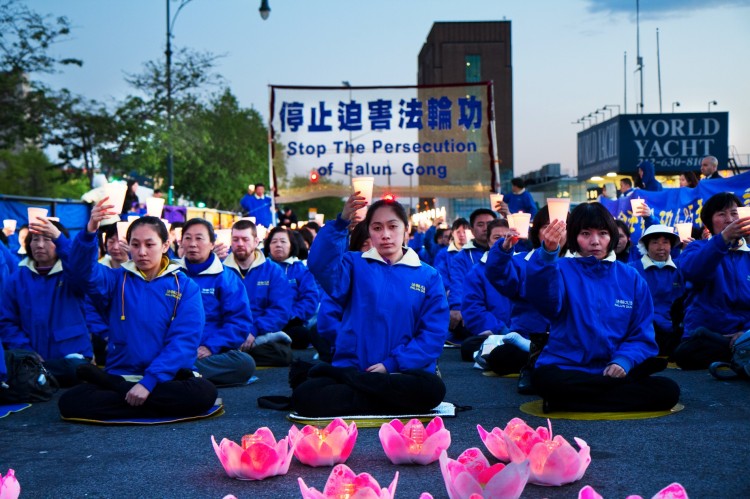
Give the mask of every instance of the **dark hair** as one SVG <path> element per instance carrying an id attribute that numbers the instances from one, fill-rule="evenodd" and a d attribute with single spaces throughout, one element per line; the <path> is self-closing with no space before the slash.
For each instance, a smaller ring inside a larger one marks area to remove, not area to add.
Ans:
<path id="1" fill-rule="evenodd" d="M 257 229 L 255 223 L 249 220 L 243 220 L 241 219 L 233 224 L 232 231 L 237 230 L 245 230 L 250 229 L 255 237 L 257 237 Z"/>
<path id="2" fill-rule="evenodd" d="M 722 192 L 714 195 L 704 203 L 701 213 L 701 220 L 713 236 L 714 234 L 714 230 L 712 218 L 715 213 L 732 207 L 732 205 L 739 207 L 743 206 L 742 202 L 733 192 Z"/>
<path id="3" fill-rule="evenodd" d="M 678 235 L 674 234 L 670 237 L 670 235 L 662 232 L 661 233 L 657 232 L 641 237 L 640 242 L 642 242 L 647 251 L 650 242 L 660 237 L 666 237 L 670 244 L 670 248 L 674 248 L 675 246 L 680 240 Z"/>
<path id="4" fill-rule="evenodd" d="M 162 193 L 161 189 L 157 188 L 153 190 L 154 195 L 155 194 L 159 194 Z"/>
<path id="5" fill-rule="evenodd" d="M 615 221 L 616 227 L 621 228 L 623 231 L 628 237 L 627 236 L 628 242 L 628 246 L 631 242 L 630 237 L 631 231 L 629 225 L 623 221 L 619 219 L 615 219 Z M 618 235 L 619 237 L 619 233 L 618 231 Z"/>
<path id="6" fill-rule="evenodd" d="M 7 247 L 9 246 L 9 242 L 8 238 L 5 234 L 4 232 L 0 231 L 0 242 L 6 246 Z"/>
<path id="7" fill-rule="evenodd" d="M 169 238 L 169 234 L 165 225 L 160 218 L 152 216 L 144 216 L 135 220 L 129 227 L 127 231 L 127 241 L 130 242 L 133 233 L 135 229 L 141 226 L 150 226 L 157 234 L 162 243 L 167 242 Z"/>
<path id="8" fill-rule="evenodd" d="M 518 177 L 511 179 L 511 184 L 516 187 L 520 188 L 524 188 L 524 182 L 522 178 Z"/>
<path id="9" fill-rule="evenodd" d="M 466 229 L 471 227 L 468 221 L 464 218 L 457 218 L 453 223 L 451 227 L 451 231 L 453 232 L 462 227 Z"/>
<path id="10" fill-rule="evenodd" d="M 308 248 L 312 246 L 314 239 L 314 237 L 311 231 L 307 229 L 307 226 L 304 226 L 298 229 L 297 228 L 297 232 L 307 245 Z"/>
<path id="11" fill-rule="evenodd" d="M 295 256 L 301 260 L 307 260 L 309 251 L 305 244 L 306 241 L 300 232 L 296 230 L 293 230 L 289 232 L 293 239 L 291 241 L 293 247 L 296 242 L 297 250 Z"/>
<path id="12" fill-rule="evenodd" d="M 374 203 L 368 208 L 366 216 L 363 222 L 369 232 L 369 226 L 376 211 L 382 207 L 388 207 L 392 208 L 398 218 L 403 222 L 405 227 L 409 226 L 408 217 L 404 208 L 399 202 L 389 199 L 380 199 Z"/>
<path id="13" fill-rule="evenodd" d="M 209 241 L 214 244 L 216 240 L 216 235 L 214 231 L 213 225 L 208 221 L 204 219 L 200 218 L 192 218 L 185 223 L 183 227 L 182 234 L 183 239 L 185 234 L 191 227 L 199 225 L 204 226 L 207 230 L 209 237 Z"/>
<path id="14" fill-rule="evenodd" d="M 26 255 L 32 260 L 33 260 L 31 249 L 31 240 L 34 234 L 29 230 L 23 243 L 26 251 Z M 48 221 L 53 225 L 61 232 L 64 236 L 69 237 L 69 233 L 67 229 L 60 223 L 56 221 Z"/>
<path id="15" fill-rule="evenodd" d="M 261 182 L 254 184 L 254 189 L 257 189 L 259 187 L 264 187 L 265 189 L 265 184 Z"/>
<path id="16" fill-rule="evenodd" d="M 370 238 L 369 232 L 367 226 L 363 223 L 358 223 L 350 233 L 349 247 L 349 251 L 361 251 L 362 247 L 366 240 Z"/>
<path id="17" fill-rule="evenodd" d="M 307 228 L 314 230 L 316 233 L 319 232 L 321 227 L 320 226 L 317 222 L 313 221 L 309 221 L 305 226 Z"/>
<path id="18" fill-rule="evenodd" d="M 470 225 L 473 231 L 474 223 L 477 217 L 481 215 L 490 215 L 493 219 L 497 219 L 497 213 L 492 210 L 485 208 L 480 208 L 473 211 L 470 216 Z"/>
<path id="19" fill-rule="evenodd" d="M 685 179 L 689 187 L 693 188 L 697 186 L 699 182 L 699 180 L 695 172 L 691 171 L 685 171 L 680 173 Z"/>
<path id="20" fill-rule="evenodd" d="M 433 239 L 435 243 L 438 243 L 442 236 L 446 231 L 451 231 L 451 229 L 447 228 L 439 228 L 435 231 Z"/>
<path id="21" fill-rule="evenodd" d="M 509 228 L 508 220 L 504 219 L 496 219 L 487 224 L 486 230 L 487 238 L 489 241 L 493 229 L 498 227 Z"/>
<path id="22" fill-rule="evenodd" d="M 177 222 L 172 222 L 170 225 L 170 231 L 174 229 L 181 228 L 183 228 L 185 224 L 185 222 L 179 221 Z"/>
<path id="23" fill-rule="evenodd" d="M 266 257 L 270 257 L 270 247 L 272 238 L 276 235 L 281 233 L 285 234 L 290 242 L 290 254 L 285 258 L 297 257 L 299 249 L 298 247 L 297 240 L 294 238 L 293 233 L 287 226 L 277 226 L 269 231 L 263 245 L 263 252 Z"/>
<path id="24" fill-rule="evenodd" d="M 634 186 L 633 185 L 633 183 L 631 179 L 627 177 L 625 177 L 620 180 L 620 181 L 626 184 L 630 187 Z"/>
<path id="25" fill-rule="evenodd" d="M 117 228 L 117 224 L 113 223 L 105 226 L 100 226 L 99 230 L 104 236 L 104 242 L 105 244 L 113 237 L 117 238 L 118 234 Z"/>
<path id="26" fill-rule="evenodd" d="M 539 248 L 542 244 L 540 236 L 540 232 L 543 226 L 550 224 L 549 215 L 549 209 L 547 205 L 543 206 L 533 218 L 532 225 L 529 230 L 529 239 L 531 242 L 533 248 Z"/>
<path id="27" fill-rule="evenodd" d="M 569 216 L 569 223 L 567 229 L 567 244 L 570 251 L 575 252 L 580 252 L 580 248 L 577 241 L 578 236 L 583 229 L 590 229 L 607 230 L 610 236 L 610 240 L 607 248 L 607 252 L 612 252 L 617 245 L 619 237 L 616 223 L 614 218 L 608 210 L 599 202 L 583 203 L 579 205 L 573 210 Z"/>

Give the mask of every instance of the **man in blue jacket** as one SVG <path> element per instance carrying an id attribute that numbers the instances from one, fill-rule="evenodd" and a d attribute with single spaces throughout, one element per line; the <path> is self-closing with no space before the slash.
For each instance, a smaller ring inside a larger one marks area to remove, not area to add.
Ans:
<path id="1" fill-rule="evenodd" d="M 270 197 L 265 195 L 265 187 L 263 183 L 259 183 L 249 187 L 248 192 L 243 197 L 240 203 L 247 216 L 255 217 L 255 224 L 269 228 L 273 223 L 272 201 Z"/>
<path id="2" fill-rule="evenodd" d="M 241 349 L 248 352 L 256 361 L 256 365 L 288 365 L 291 361 L 291 338 L 281 330 L 292 317 L 289 299 L 293 292 L 282 269 L 274 262 L 266 258 L 258 248 L 259 242 L 255 224 L 248 220 L 240 220 L 233 225 L 232 234 L 231 253 L 223 263 L 226 267 L 237 273 L 245 287 L 250 304 L 253 317 L 253 328 L 242 345 Z"/>
<path id="3" fill-rule="evenodd" d="M 511 182 L 511 193 L 506 195 L 504 199 L 508 206 L 508 211 L 511 213 L 516 213 L 520 212 L 529 213 L 533 219 L 538 210 L 537 206 L 530 193 L 526 190 L 522 178 L 514 178 Z"/>

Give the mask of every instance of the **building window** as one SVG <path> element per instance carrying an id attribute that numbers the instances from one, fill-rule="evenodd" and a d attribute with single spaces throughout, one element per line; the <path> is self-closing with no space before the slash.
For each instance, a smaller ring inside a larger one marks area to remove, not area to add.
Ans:
<path id="1" fill-rule="evenodd" d="M 466 73 L 466 82 L 471 83 L 483 81 L 481 79 L 481 59 L 480 55 L 465 55 Z"/>

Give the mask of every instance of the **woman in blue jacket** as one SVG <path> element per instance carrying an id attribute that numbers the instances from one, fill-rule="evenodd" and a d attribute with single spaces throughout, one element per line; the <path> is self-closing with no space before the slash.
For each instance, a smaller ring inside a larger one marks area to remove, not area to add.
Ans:
<path id="1" fill-rule="evenodd" d="M 110 328 L 106 373 L 92 365 L 78 367 L 78 378 L 86 382 L 64 393 L 59 400 L 59 408 L 63 417 L 105 420 L 109 419 L 195 416 L 206 412 L 215 402 L 218 390 L 207 379 L 194 377 L 192 372 L 205 320 L 200 288 L 166 257 L 168 234 L 165 225 L 156 217 L 141 217 L 129 227 L 127 236 L 133 260 L 116 269 L 110 269 L 97 263 L 97 230 L 101 221 L 112 214 L 113 205 L 105 205 L 106 198 L 93 207 L 87 229 L 78 233 L 66 262 L 72 268 L 72 282 L 87 292 L 95 306 L 108 317 Z M 139 376 L 139 381 L 127 381 L 124 375 Z"/>
<path id="2" fill-rule="evenodd" d="M 368 203 L 356 192 L 348 200 L 338 218 L 321 229 L 311 249 L 308 261 L 309 268 L 323 289 L 343 310 L 342 322 L 336 336 L 332 365 L 319 364 L 309 370 L 307 379 L 293 389 L 292 407 L 304 416 L 319 417 L 352 414 L 392 414 L 429 411 L 441 402 L 445 394 L 445 386 L 436 372 L 436 362 L 441 353 L 448 329 L 449 311 L 442 282 L 436 270 L 421 262 L 414 250 L 403 247 L 409 221 L 403 208 L 397 201 L 381 200 L 371 205 L 363 222 L 368 229 L 373 248 L 364 253 L 344 251 L 348 225 L 357 210 Z"/>
<path id="3" fill-rule="evenodd" d="M 85 297 L 83 292 L 73 284 L 75 271 L 66 263 L 66 257 L 70 250 L 70 241 L 67 237 L 67 231 L 59 222 L 40 219 L 30 224 L 33 230 L 24 242 L 27 256 L 4 285 L 4 295 L 0 308 L 0 339 L 8 350 L 16 349 L 29 350 L 37 353 L 47 368 L 62 386 L 70 386 L 76 383 L 76 366 L 92 361 L 93 351 L 86 320 Z"/>
<path id="4" fill-rule="evenodd" d="M 617 242 L 618 232 L 612 216 L 600 203 L 580 204 L 570 215 L 567 230 L 567 244 L 574 258 L 558 258 L 558 252 L 566 230 L 565 222 L 554 220 L 543 232 L 543 248 L 533 254 L 528 264 L 525 288 L 528 297 L 533 293 L 533 303 L 550 321 L 549 341 L 539 356 L 532 378 L 535 389 L 543 398 L 545 411 L 586 411 L 591 412 L 668 410 L 678 402 L 680 389 L 671 379 L 649 376 L 666 367 L 666 359 L 652 359 L 658 352 L 653 326 L 653 305 L 646 281 L 632 268 L 616 260 L 614 250 Z"/>
<path id="5" fill-rule="evenodd" d="M 197 352 L 196 370 L 207 379 L 218 386 L 245 384 L 252 377 L 256 367 L 254 359 L 248 354 L 239 350 L 252 328 L 252 315 L 246 291 L 240 279 L 234 272 L 225 268 L 213 251 L 216 238 L 212 224 L 203 219 L 193 218 L 184 224 L 180 246 L 184 249 L 185 258 L 181 263 L 185 272 L 200 288 L 206 322 Z"/>
<path id="6" fill-rule="evenodd" d="M 283 226 L 278 226 L 271 230 L 267 236 L 263 251 L 267 256 L 281 267 L 288 281 L 292 294 L 284 298 L 290 302 L 291 320 L 281 329 L 292 338 L 292 349 L 304 349 L 309 346 L 311 339 L 311 330 L 309 324 L 315 318 L 319 304 L 319 291 L 314 278 L 306 266 L 298 257 L 298 245 L 290 229 Z"/>
<path id="7" fill-rule="evenodd" d="M 690 284 L 685 302 L 684 334 L 674 353 L 674 360 L 682 369 L 707 369 L 712 362 L 728 362 L 731 358 L 731 348 L 738 337 L 750 327 L 750 249 L 744 237 L 750 234 L 750 218 L 739 218 L 737 209 L 743 202 L 731 192 L 717 193 L 706 201 L 701 212 L 701 220 L 713 236 L 707 240 L 697 240 L 688 244 L 677 261 L 685 279 Z"/>

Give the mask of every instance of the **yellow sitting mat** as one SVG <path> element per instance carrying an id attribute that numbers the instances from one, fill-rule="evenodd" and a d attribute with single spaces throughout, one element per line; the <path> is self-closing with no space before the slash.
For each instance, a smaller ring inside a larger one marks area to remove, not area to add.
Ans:
<path id="1" fill-rule="evenodd" d="M 105 425 L 154 425 L 176 423 L 192 421 L 213 417 L 217 417 L 224 414 L 224 409 L 223 404 L 218 403 L 206 412 L 206 413 L 194 416 L 184 417 L 173 417 L 153 418 L 131 419 L 103 420 L 97 420 L 81 418 L 69 418 L 61 417 L 65 421 L 79 423 Z"/>
<path id="2" fill-rule="evenodd" d="M 443 402 L 428 413 L 422 414 L 379 415 L 359 415 L 345 416 L 323 417 L 305 417 L 293 412 L 287 415 L 287 419 L 295 423 L 317 426 L 325 426 L 338 417 L 344 420 L 348 425 L 352 422 L 356 422 L 358 428 L 379 428 L 382 424 L 398 419 L 405 423 L 412 419 L 417 419 L 423 422 L 429 422 L 437 416 L 444 417 L 456 417 L 456 408 L 454 404 L 447 402 Z"/>
<path id="3" fill-rule="evenodd" d="M 27 403 L 18 403 L 14 404 L 0 405 L 0 419 L 5 417 L 12 413 L 19 412 L 30 407 L 33 404 Z"/>
<path id="4" fill-rule="evenodd" d="M 491 377 L 512 378 L 519 378 L 521 374 L 517 373 L 513 373 L 505 375 L 501 375 L 503 376 L 497 374 L 493 371 L 489 370 L 486 370 L 482 372 L 482 376 Z"/>
<path id="5" fill-rule="evenodd" d="M 520 406 L 520 410 L 524 413 L 539 417 L 553 419 L 588 420 L 628 420 L 649 419 L 671 415 L 684 409 L 684 405 L 679 403 L 675 405 L 672 409 L 666 411 L 614 412 L 568 412 L 564 411 L 547 413 L 543 413 L 542 400 L 539 399 L 525 403 Z"/>

